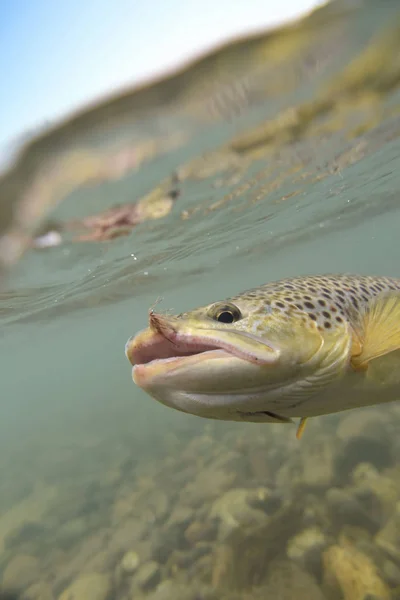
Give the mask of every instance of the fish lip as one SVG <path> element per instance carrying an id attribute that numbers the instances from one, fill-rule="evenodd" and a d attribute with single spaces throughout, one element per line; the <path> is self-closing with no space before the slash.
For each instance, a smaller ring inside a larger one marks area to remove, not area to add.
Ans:
<path id="1" fill-rule="evenodd" d="M 164 359 L 156 359 L 146 363 L 134 364 L 132 368 L 132 379 L 138 386 L 143 388 L 150 387 L 156 382 L 163 381 L 166 376 L 172 376 L 175 372 L 179 372 L 183 368 L 190 366 L 192 364 L 198 364 L 202 361 L 210 360 L 223 357 L 229 358 L 233 356 L 222 350 L 212 350 L 191 355 L 176 357 L 172 357 Z"/>
<path id="2" fill-rule="evenodd" d="M 140 332 L 128 340 L 125 346 L 125 355 L 133 366 L 149 365 L 152 363 L 166 363 L 175 360 L 198 355 L 209 350 L 217 349 L 205 343 L 198 343 L 190 336 L 171 334 L 167 337 L 159 333 L 147 329 Z"/>
<path id="3" fill-rule="evenodd" d="M 170 329 L 167 336 L 148 328 L 140 332 L 128 340 L 125 346 L 125 354 L 133 367 L 133 375 L 135 380 L 135 375 L 149 373 L 153 370 L 170 372 L 180 367 L 204 360 L 210 360 L 214 358 L 235 357 L 256 364 L 272 363 L 276 359 L 271 348 L 271 360 L 261 359 L 250 352 L 242 349 L 233 343 L 229 343 L 218 335 L 217 329 L 214 336 L 198 333 L 194 334 Z M 244 332 L 242 337 L 250 337 Z M 240 336 L 240 332 L 235 332 Z"/>
<path id="4" fill-rule="evenodd" d="M 225 355 L 227 358 L 232 355 L 220 348 L 210 348 L 209 344 L 199 344 L 198 339 L 187 335 L 176 335 L 173 342 L 162 335 L 149 329 L 140 332 L 128 340 L 125 347 L 125 353 L 132 366 L 132 380 L 140 387 L 145 388 L 153 383 L 156 378 L 171 374 L 183 367 L 206 360 L 210 360 Z M 174 355 L 160 358 L 157 354 L 158 350 L 165 354 L 170 352 Z M 182 353 L 184 347 L 188 353 L 182 354 L 177 350 L 175 354 L 174 350 L 180 346 Z"/>

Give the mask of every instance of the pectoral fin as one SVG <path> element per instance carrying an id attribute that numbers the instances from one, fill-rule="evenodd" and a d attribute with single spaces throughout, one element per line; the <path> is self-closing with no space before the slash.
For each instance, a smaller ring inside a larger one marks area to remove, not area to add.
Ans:
<path id="1" fill-rule="evenodd" d="M 239 411 L 239 414 L 243 416 L 246 421 L 253 422 L 259 422 L 282 423 L 293 423 L 292 419 L 278 414 L 270 411 L 266 411 L 248 412 Z"/>
<path id="2" fill-rule="evenodd" d="M 301 439 L 305 429 L 306 423 L 308 419 L 307 417 L 302 417 L 304 418 L 301 418 L 298 426 L 296 434 L 296 438 L 299 440 Z"/>
<path id="3" fill-rule="evenodd" d="M 367 368 L 369 362 L 375 359 L 400 349 L 400 292 L 391 292 L 380 295 L 371 302 L 361 316 L 356 327 L 357 331 L 357 335 L 361 343 L 360 352 L 352 355 L 351 364 L 357 370 L 361 370 Z"/>

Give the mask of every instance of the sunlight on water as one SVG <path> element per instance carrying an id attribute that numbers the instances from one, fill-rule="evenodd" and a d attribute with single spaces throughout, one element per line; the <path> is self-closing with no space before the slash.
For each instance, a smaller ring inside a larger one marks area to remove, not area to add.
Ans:
<path id="1" fill-rule="evenodd" d="M 295 426 L 207 421 L 163 407 L 134 385 L 124 351 L 125 340 L 147 325 L 148 309 L 162 296 L 161 309 L 178 313 L 278 278 L 306 273 L 345 272 L 399 276 L 398 259 L 400 145 L 399 141 L 400 15 L 395 2 L 338 2 L 319 11 L 295 27 L 242 43 L 168 81 L 78 116 L 24 149 L 14 171 L 0 179 L 1 250 L 3 267 L 13 265 L 0 294 L 1 341 L 0 498 L 0 572 L 3 589 L 22 593 L 25 600 L 177 600 L 293 598 L 363 600 L 400 598 L 400 535 L 399 406 L 392 404 L 313 419 L 300 442 L 295 439 Z M 52 247 L 38 248 L 46 239 L 58 242 Z M 42 219 L 32 232 L 32 214 Z M 11 215 L 5 197 L 19 210 Z"/>

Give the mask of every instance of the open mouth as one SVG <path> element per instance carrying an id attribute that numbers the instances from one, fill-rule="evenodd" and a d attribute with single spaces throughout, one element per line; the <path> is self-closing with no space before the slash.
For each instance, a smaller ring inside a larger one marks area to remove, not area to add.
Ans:
<path id="1" fill-rule="evenodd" d="M 232 357 L 232 353 L 222 348 L 220 344 L 187 335 L 175 335 L 173 340 L 167 338 L 161 334 L 148 329 L 141 332 L 134 337 L 129 339 L 125 347 L 125 354 L 133 366 L 132 375 L 134 382 L 141 387 L 145 388 L 152 385 L 157 381 L 163 381 L 165 377 L 169 377 L 183 368 L 187 369 L 191 365 L 217 358 L 227 358 Z"/>
<path id="2" fill-rule="evenodd" d="M 148 383 L 155 377 L 169 375 L 179 369 L 188 367 L 201 362 L 217 359 L 239 359 L 257 365 L 273 364 L 279 354 L 277 351 L 258 338 L 246 332 L 240 332 L 229 329 L 199 329 L 195 332 L 186 330 L 185 326 L 177 327 L 175 323 L 163 316 L 150 312 L 149 327 L 128 340 L 125 347 L 126 356 L 133 366 L 133 378 L 135 382 Z"/>
<path id="3" fill-rule="evenodd" d="M 149 367 L 168 363 L 169 368 L 173 367 L 174 361 L 177 366 L 182 364 L 183 360 L 189 358 L 207 354 L 207 358 L 212 358 L 217 350 L 216 356 L 220 356 L 227 353 L 226 349 L 219 343 L 215 343 L 197 337 L 187 336 L 175 336 L 174 340 L 167 339 L 164 335 L 147 330 L 141 332 L 136 336 L 129 339 L 125 347 L 125 353 L 128 359 L 135 368 L 147 366 Z"/>

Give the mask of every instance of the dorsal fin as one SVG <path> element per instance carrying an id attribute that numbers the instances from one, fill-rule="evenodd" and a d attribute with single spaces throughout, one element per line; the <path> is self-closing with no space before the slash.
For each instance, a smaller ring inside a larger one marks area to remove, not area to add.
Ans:
<path id="1" fill-rule="evenodd" d="M 379 357 L 394 351 L 400 349 L 400 292 L 394 291 L 381 294 L 371 301 L 366 307 L 361 314 L 356 325 L 356 332 L 361 344 L 361 352 L 354 354 L 351 360 L 352 366 L 356 369 L 362 369 L 367 367 L 369 362 Z"/>

